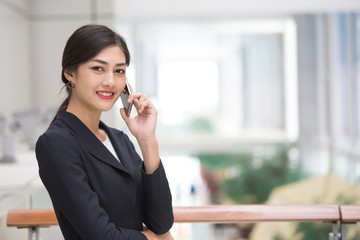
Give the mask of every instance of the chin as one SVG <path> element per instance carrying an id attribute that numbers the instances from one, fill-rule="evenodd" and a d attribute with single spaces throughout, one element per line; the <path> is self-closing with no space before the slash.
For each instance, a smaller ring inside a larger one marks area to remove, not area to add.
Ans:
<path id="1" fill-rule="evenodd" d="M 112 109 L 112 107 L 108 107 L 110 108 L 103 108 L 102 111 L 104 112 L 108 111 Z"/>
<path id="2" fill-rule="evenodd" d="M 103 112 L 111 110 L 113 108 L 114 104 L 106 106 L 103 106 L 99 107 L 99 110 Z"/>

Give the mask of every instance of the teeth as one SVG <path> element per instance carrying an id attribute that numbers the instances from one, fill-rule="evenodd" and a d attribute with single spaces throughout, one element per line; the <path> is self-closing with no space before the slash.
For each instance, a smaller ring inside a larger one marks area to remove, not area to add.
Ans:
<path id="1" fill-rule="evenodd" d="M 111 93 L 101 92 L 97 92 L 97 94 L 104 96 L 110 96 L 113 94 Z"/>

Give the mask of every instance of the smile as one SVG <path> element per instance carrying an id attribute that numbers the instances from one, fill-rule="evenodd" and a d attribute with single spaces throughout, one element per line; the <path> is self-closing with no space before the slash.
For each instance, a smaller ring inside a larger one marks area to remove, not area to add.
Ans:
<path id="1" fill-rule="evenodd" d="M 112 99 L 114 95 L 114 92 L 108 91 L 97 91 L 96 93 L 100 98 L 107 99 Z"/>

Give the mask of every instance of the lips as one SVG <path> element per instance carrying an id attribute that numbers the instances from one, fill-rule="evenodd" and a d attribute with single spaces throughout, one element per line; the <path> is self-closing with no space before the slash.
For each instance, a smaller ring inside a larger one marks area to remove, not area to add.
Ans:
<path id="1" fill-rule="evenodd" d="M 112 99 L 114 96 L 114 92 L 110 91 L 97 91 L 96 93 L 100 98 L 105 99 Z"/>

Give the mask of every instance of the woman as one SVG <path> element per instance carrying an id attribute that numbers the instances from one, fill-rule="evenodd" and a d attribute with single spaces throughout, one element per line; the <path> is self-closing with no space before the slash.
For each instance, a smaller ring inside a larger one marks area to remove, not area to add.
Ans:
<path id="1" fill-rule="evenodd" d="M 166 176 L 159 156 L 158 145 L 155 135 L 157 111 L 149 99 L 141 93 L 132 93 L 127 100 L 133 103 L 138 113 L 136 117 L 127 117 L 124 108 L 120 108 L 120 114 L 139 144 L 143 157 L 143 161 L 138 155 L 129 139 L 123 132 L 109 127 L 100 120 L 101 113 L 111 109 L 122 92 L 126 84 L 126 69 L 130 61 L 129 51 L 123 38 L 105 26 L 97 25 L 86 25 L 75 31 L 69 39 L 63 53 L 62 68 L 62 80 L 69 95 L 64 101 L 49 128 L 37 141 L 36 152 L 39 168 L 39 174 L 51 198 L 61 230 L 66 240 L 81 239 L 85 240 L 98 239 L 150 239 L 173 239 L 169 231 L 173 223 L 171 196 Z M 148 228 L 143 231 L 143 224 Z"/>

